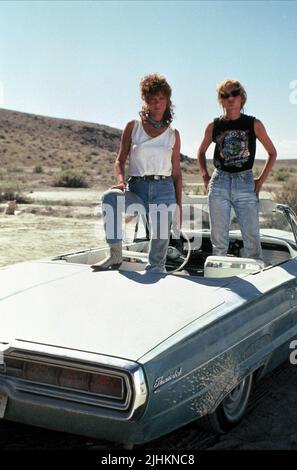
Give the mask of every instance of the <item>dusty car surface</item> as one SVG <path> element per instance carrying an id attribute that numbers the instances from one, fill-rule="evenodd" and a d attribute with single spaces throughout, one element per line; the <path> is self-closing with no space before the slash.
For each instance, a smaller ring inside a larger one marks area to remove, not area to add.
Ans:
<path id="1" fill-rule="evenodd" d="M 107 248 L 98 248 L 59 255 L 51 259 L 16 264 L 0 269 L 0 418 L 132 445 L 150 441 L 195 420 L 207 428 L 222 432 L 237 424 L 245 413 L 253 382 L 290 357 L 290 343 L 297 335 L 297 225 L 295 213 L 288 207 L 266 200 L 260 201 L 261 239 L 264 261 L 243 258 L 243 242 L 233 214 L 230 229 L 229 257 L 212 257 L 207 202 L 204 197 L 184 197 L 185 208 L 200 207 L 201 227 L 193 229 L 191 212 L 185 223 L 183 239 L 172 238 L 168 252 L 167 266 L 168 274 L 155 274 L 144 272 L 148 249 L 145 222 L 140 217 L 133 229 L 133 240 L 124 246 L 124 263 L 119 271 L 92 272 L 89 266 L 105 257 Z"/>

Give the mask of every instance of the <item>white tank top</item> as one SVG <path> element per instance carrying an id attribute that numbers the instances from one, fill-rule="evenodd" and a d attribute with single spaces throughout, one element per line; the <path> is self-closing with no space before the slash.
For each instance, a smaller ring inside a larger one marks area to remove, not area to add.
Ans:
<path id="1" fill-rule="evenodd" d="M 156 137 L 150 137 L 144 130 L 141 120 L 135 120 L 131 136 L 132 142 L 129 157 L 129 176 L 159 175 L 170 176 L 172 173 L 172 153 L 175 142 L 175 130 L 171 125 L 160 135 Z"/>

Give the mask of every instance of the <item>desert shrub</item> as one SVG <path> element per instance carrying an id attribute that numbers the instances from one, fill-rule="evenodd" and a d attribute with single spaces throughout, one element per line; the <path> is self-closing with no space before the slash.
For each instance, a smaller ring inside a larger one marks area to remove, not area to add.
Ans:
<path id="1" fill-rule="evenodd" d="M 193 192 L 194 195 L 206 195 L 207 193 L 204 187 L 205 186 L 200 186 L 200 185 L 196 187 Z"/>
<path id="2" fill-rule="evenodd" d="M 43 167 L 40 165 L 35 165 L 33 169 L 33 172 L 38 174 L 43 173 Z"/>
<path id="3" fill-rule="evenodd" d="M 5 181 L 0 181 L 0 201 L 6 201 L 15 200 L 19 203 L 28 203 L 31 201 L 21 193 L 24 189 L 24 186 L 19 182 L 15 180 L 7 180 Z"/>
<path id="4" fill-rule="evenodd" d="M 75 169 L 74 168 L 73 165 L 68 162 L 64 160 L 63 161 L 61 167 L 61 171 L 64 172 L 71 170 Z"/>
<path id="5" fill-rule="evenodd" d="M 7 172 L 12 173 L 21 173 L 25 170 L 21 167 L 17 166 L 10 166 L 7 168 Z"/>
<path id="6" fill-rule="evenodd" d="M 290 174 L 288 170 L 284 168 L 277 169 L 279 170 L 274 171 L 274 175 L 273 176 L 275 181 L 285 181 L 289 178 Z"/>
<path id="7" fill-rule="evenodd" d="M 288 204 L 296 213 L 297 211 L 297 189 L 296 178 L 291 177 L 282 188 L 276 191 L 274 199 L 276 200 L 276 202 Z"/>
<path id="8" fill-rule="evenodd" d="M 84 188 L 86 188 L 89 186 L 86 180 L 84 175 L 82 173 L 74 171 L 75 170 L 64 170 L 66 171 L 61 171 L 56 177 L 53 182 L 53 186 L 58 187 Z"/>

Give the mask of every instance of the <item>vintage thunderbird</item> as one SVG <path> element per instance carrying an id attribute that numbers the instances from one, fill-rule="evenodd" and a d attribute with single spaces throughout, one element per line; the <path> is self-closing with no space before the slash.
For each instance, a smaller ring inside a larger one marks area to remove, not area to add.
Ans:
<path id="1" fill-rule="evenodd" d="M 0 418 L 122 443 L 127 447 L 151 441 L 188 423 L 194 421 L 216 431 L 224 432 L 239 422 L 246 410 L 253 382 L 289 358 L 291 341 L 297 337 L 297 217 L 289 207 L 266 200 L 260 200 L 261 239 L 264 261 L 243 258 L 243 241 L 233 213 L 230 228 L 229 256 L 212 257 L 207 202 L 204 197 L 185 196 L 184 205 L 190 209 L 183 231 L 183 240 L 173 236 L 168 251 L 167 267 L 170 274 L 145 273 L 143 269 L 147 260 L 148 244 L 144 215 L 139 217 L 124 248 L 124 263 L 119 271 L 92 272 L 89 266 L 106 256 L 106 247 L 59 255 L 51 259 L 20 263 L 2 268 L 0 274 Z M 193 229 L 192 208 L 200 206 L 201 226 Z"/>

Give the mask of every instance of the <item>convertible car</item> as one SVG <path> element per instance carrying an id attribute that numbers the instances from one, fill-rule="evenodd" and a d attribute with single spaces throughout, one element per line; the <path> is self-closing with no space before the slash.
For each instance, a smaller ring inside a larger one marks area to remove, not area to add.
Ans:
<path id="1" fill-rule="evenodd" d="M 182 238 L 172 236 L 168 251 L 167 266 L 168 274 L 155 274 L 143 271 L 148 257 L 148 243 L 145 217 L 131 218 L 132 229 L 126 231 L 130 239 L 124 244 L 124 261 L 119 271 L 92 272 L 90 266 L 106 256 L 106 247 L 62 254 L 51 259 L 21 263 L 0 268 L 0 418 L 121 443 L 127 447 L 153 440 L 193 421 L 209 429 L 224 433 L 241 420 L 246 410 L 253 383 L 290 357 L 290 342 L 297 337 L 297 222 L 294 212 L 286 205 L 277 204 L 270 200 L 260 200 L 260 219 L 263 260 L 244 259 L 242 238 L 234 213 L 231 220 L 229 252 L 227 257 L 212 257 L 206 197 L 185 196 L 183 201 L 186 215 Z M 199 227 L 195 227 L 197 207 L 200 215 Z"/>

